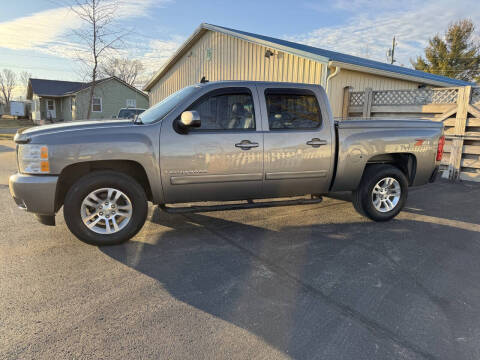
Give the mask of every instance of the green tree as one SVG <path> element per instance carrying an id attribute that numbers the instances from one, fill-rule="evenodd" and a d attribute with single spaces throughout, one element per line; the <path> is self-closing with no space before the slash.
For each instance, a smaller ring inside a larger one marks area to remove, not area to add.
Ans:
<path id="1" fill-rule="evenodd" d="M 466 81 L 480 81 L 480 44 L 474 40 L 475 27 L 472 21 L 468 19 L 464 19 L 454 23 L 449 26 L 443 38 L 438 34 L 429 40 L 429 44 L 425 49 L 425 58 L 420 56 L 415 60 L 411 61 L 415 69 L 435 74 L 442 75 Z"/>

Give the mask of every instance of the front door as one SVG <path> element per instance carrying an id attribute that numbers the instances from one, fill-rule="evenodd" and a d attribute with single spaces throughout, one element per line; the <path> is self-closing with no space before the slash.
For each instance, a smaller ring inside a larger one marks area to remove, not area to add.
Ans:
<path id="1" fill-rule="evenodd" d="M 263 193 L 264 197 L 276 197 L 293 196 L 309 194 L 321 194 L 328 191 L 332 175 L 334 146 L 333 139 L 333 126 L 328 122 L 329 116 L 323 96 L 320 88 L 308 87 L 300 90 L 297 84 L 293 86 L 286 85 L 281 88 L 266 85 L 258 87 L 258 94 L 262 101 L 262 113 L 264 120 L 263 126 L 266 130 L 264 138 L 265 153 L 264 157 L 265 169 L 264 177 L 265 179 Z"/>
<path id="2" fill-rule="evenodd" d="M 55 119 L 56 117 L 55 99 L 47 99 L 47 118 L 48 120 Z"/>
<path id="3" fill-rule="evenodd" d="M 186 134 L 176 131 L 174 122 L 179 119 L 171 119 L 162 123 L 160 143 L 162 181 L 166 203 L 172 203 L 202 201 L 222 201 L 258 198 L 261 194 L 263 171 L 263 135 L 261 129 L 260 112 L 257 102 L 256 88 L 252 87 L 232 87 L 213 90 L 204 95 L 183 110 L 195 110 L 200 114 L 201 128 L 191 129 Z"/>

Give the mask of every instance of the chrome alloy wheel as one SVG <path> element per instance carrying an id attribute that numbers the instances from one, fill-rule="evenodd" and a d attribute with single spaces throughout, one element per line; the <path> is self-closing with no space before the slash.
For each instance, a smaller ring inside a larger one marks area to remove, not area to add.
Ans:
<path id="1" fill-rule="evenodd" d="M 374 187 L 372 193 L 372 201 L 374 206 L 377 211 L 384 213 L 388 212 L 394 209 L 397 205 L 400 200 L 401 196 L 401 190 L 400 183 L 396 179 L 391 177 L 380 179 Z"/>
<path id="2" fill-rule="evenodd" d="M 127 195 L 118 189 L 110 188 L 102 188 L 93 191 L 84 198 L 81 205 L 81 217 L 84 224 L 91 230 L 96 233 L 103 234 L 111 234 L 116 233 L 123 229 L 130 222 L 132 215 L 132 205 L 130 200 Z"/>

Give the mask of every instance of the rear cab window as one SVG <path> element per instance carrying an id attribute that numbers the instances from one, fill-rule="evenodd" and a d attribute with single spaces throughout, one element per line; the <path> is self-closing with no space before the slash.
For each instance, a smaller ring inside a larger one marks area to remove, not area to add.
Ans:
<path id="1" fill-rule="evenodd" d="M 320 107 L 315 94 L 309 90 L 284 88 L 286 89 L 265 89 L 265 97 L 268 119 L 269 129 L 273 131 L 278 130 L 299 130 L 318 129 L 322 124 L 322 115 Z"/>

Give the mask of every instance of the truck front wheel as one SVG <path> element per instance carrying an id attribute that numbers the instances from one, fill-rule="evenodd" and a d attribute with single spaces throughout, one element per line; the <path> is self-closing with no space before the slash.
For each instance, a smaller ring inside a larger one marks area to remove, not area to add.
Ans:
<path id="1" fill-rule="evenodd" d="M 360 185 L 353 193 L 352 201 L 355 208 L 359 213 L 375 221 L 388 221 L 397 215 L 403 208 L 407 199 L 408 193 L 408 182 L 404 173 L 399 169 L 391 165 L 382 164 L 376 165 L 368 165 L 364 173 Z"/>
<path id="2" fill-rule="evenodd" d="M 146 219 L 148 208 L 147 200 L 144 189 L 132 178 L 125 174 L 113 171 L 97 171 L 84 176 L 74 183 L 67 193 L 64 203 L 64 217 L 67 225 L 72 233 L 81 240 L 87 243 L 95 245 L 111 245 L 125 242 L 135 235 L 142 227 Z"/>

